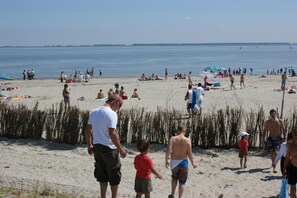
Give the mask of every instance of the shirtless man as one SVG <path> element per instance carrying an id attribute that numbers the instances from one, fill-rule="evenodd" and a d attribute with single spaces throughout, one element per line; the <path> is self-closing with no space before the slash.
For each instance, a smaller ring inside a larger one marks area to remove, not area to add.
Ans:
<path id="1" fill-rule="evenodd" d="M 188 157 L 194 169 L 198 166 L 193 162 L 192 149 L 191 142 L 189 138 L 185 137 L 186 132 L 187 128 L 185 125 L 179 125 L 178 128 L 177 135 L 172 137 L 169 141 L 168 147 L 166 152 L 165 161 L 165 165 L 167 169 L 170 163 L 171 167 L 172 173 L 172 187 L 171 194 L 167 197 L 172 198 L 174 198 L 175 192 L 177 185 L 177 181 L 179 181 L 179 196 L 177 197 L 181 198 L 185 189 L 185 184 L 187 180 L 188 172 Z M 168 160 L 171 159 L 171 161 Z"/>
<path id="2" fill-rule="evenodd" d="M 281 144 L 285 139 L 286 135 L 286 132 L 282 121 L 276 117 L 276 110 L 272 109 L 271 111 L 270 109 L 270 118 L 264 123 L 263 140 L 263 145 L 265 145 L 265 149 L 271 153 L 272 166 L 277 153 L 277 152 Z M 276 173 L 275 167 L 273 165 L 273 172 Z M 265 139 L 266 137 L 266 142 L 265 143 Z M 268 132 L 268 136 L 267 133 L 267 131 Z M 266 134 L 267 135 L 267 139 L 266 136 Z"/>
<path id="3" fill-rule="evenodd" d="M 233 76 L 232 75 L 231 73 L 229 76 L 231 84 L 230 83 L 230 88 L 232 91 L 232 88 L 235 89 L 234 82 L 235 80 Z"/>
<path id="4" fill-rule="evenodd" d="M 297 130 L 295 127 L 292 132 L 293 138 L 293 139 L 287 142 L 287 153 L 284 167 L 283 172 L 286 173 L 288 179 L 288 183 L 290 186 L 290 194 L 291 198 L 296 198 L 296 192 L 297 174 Z M 290 160 L 290 164 L 289 162 Z"/>

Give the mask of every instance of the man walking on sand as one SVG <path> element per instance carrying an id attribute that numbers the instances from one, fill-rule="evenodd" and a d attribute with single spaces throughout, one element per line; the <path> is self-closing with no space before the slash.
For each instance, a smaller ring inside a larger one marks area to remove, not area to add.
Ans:
<path id="1" fill-rule="evenodd" d="M 184 100 L 187 101 L 187 109 L 189 116 L 190 117 L 191 117 L 193 112 L 192 109 L 192 104 L 193 94 L 192 85 L 188 85 L 188 90 L 185 96 Z"/>
<path id="2" fill-rule="evenodd" d="M 177 135 L 170 138 L 166 153 L 165 160 L 165 165 L 167 169 L 170 163 L 171 167 L 172 173 L 172 187 L 171 194 L 167 197 L 172 198 L 174 198 L 178 180 L 179 182 L 179 196 L 177 197 L 181 198 L 185 189 L 185 184 L 187 180 L 188 174 L 188 157 L 190 161 L 190 162 L 194 169 L 198 166 L 193 162 L 192 149 L 191 142 L 189 138 L 185 137 L 186 132 L 187 128 L 185 125 L 179 125 L 178 128 Z M 170 161 L 168 160 L 171 159 Z"/>
<path id="3" fill-rule="evenodd" d="M 296 198 L 296 192 L 297 174 L 297 130 L 295 127 L 292 132 L 293 138 L 293 139 L 287 142 L 287 153 L 284 167 L 283 172 L 286 173 L 288 179 L 288 183 L 290 186 L 290 197 L 292 198 Z"/>
<path id="4" fill-rule="evenodd" d="M 100 107 L 95 109 L 91 112 L 89 117 L 88 124 L 85 131 L 85 135 L 88 148 L 87 149 L 89 154 L 92 155 L 94 154 L 95 162 L 95 168 L 94 175 L 97 180 L 100 184 L 101 198 L 106 198 L 107 187 L 109 182 L 111 188 L 112 198 L 117 198 L 118 186 L 121 179 L 121 165 L 120 161 L 119 156 L 123 158 L 126 156 L 126 151 L 120 143 L 116 129 L 117 122 L 118 118 L 115 110 L 119 110 L 123 103 L 122 99 L 119 95 L 115 94 L 109 98 L 104 105 Z"/>
<path id="5" fill-rule="evenodd" d="M 265 146 L 265 149 L 271 153 L 271 158 L 272 162 L 273 172 L 276 173 L 275 166 L 274 168 L 273 163 L 278 151 L 281 144 L 285 139 L 286 135 L 286 133 L 282 120 L 278 119 L 276 116 L 276 110 L 272 109 L 271 111 L 270 109 L 270 117 L 264 124 L 263 139 L 262 141 Z M 266 137 L 266 142 L 265 143 L 265 139 Z M 267 139 L 266 136 L 266 134 L 267 135 Z M 268 131 L 268 135 L 267 133 Z"/>

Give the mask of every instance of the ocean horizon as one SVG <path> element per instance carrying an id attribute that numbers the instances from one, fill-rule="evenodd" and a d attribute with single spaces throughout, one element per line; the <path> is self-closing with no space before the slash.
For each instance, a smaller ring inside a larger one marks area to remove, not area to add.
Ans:
<path id="1" fill-rule="evenodd" d="M 5 73 L 10 75 L 14 78 L 22 78 L 22 74 L 23 70 L 34 69 L 36 78 L 58 78 L 62 70 L 68 76 L 74 74 L 75 70 L 80 70 L 83 74 L 88 69 L 94 68 L 95 76 L 99 76 L 100 69 L 103 77 L 140 77 L 143 73 L 149 76 L 153 73 L 160 76 L 164 76 L 164 70 L 168 67 L 169 76 L 173 76 L 177 73 L 187 74 L 190 70 L 194 77 L 203 72 L 204 67 L 215 66 L 234 69 L 239 68 L 247 68 L 248 73 L 253 68 L 254 75 L 266 74 L 267 70 L 277 70 L 281 68 L 292 67 L 294 68 L 297 64 L 296 44 L 287 42 L 278 42 L 272 43 L 259 42 L 255 43 L 173 43 L 137 44 L 125 45 L 127 44 L 100 44 L 72 46 L 53 45 L 41 46 L 4 46 L 0 47 L 0 73 Z"/>

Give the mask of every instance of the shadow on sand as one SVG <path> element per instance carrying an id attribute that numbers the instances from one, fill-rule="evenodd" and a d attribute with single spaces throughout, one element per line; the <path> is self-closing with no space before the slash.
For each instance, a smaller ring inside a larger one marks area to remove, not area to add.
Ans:
<path id="1" fill-rule="evenodd" d="M 6 145 L 10 145 L 14 144 L 21 145 L 35 146 L 39 146 L 48 150 L 72 150 L 78 148 L 86 148 L 86 145 L 72 145 L 59 143 L 55 143 L 41 139 L 42 140 L 24 139 L 16 139 L 0 137 L 0 141 L 6 142 Z"/>
<path id="2" fill-rule="evenodd" d="M 270 167 L 268 168 L 264 168 L 248 169 L 243 169 L 236 167 L 238 168 L 229 167 L 225 167 L 220 170 L 228 170 L 235 171 L 236 174 L 249 173 L 260 173 L 258 172 L 266 173 L 270 173 L 271 171 L 270 172 Z"/>

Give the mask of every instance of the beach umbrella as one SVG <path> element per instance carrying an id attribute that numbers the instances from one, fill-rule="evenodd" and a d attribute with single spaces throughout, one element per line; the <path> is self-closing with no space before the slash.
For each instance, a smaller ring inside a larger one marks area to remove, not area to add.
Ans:
<path id="1" fill-rule="evenodd" d="M 211 66 L 210 69 L 210 71 L 214 71 L 218 69 L 217 68 L 216 66 Z"/>
<path id="2" fill-rule="evenodd" d="M 210 68 L 212 67 L 207 67 L 203 69 L 206 71 L 210 70 Z"/>

